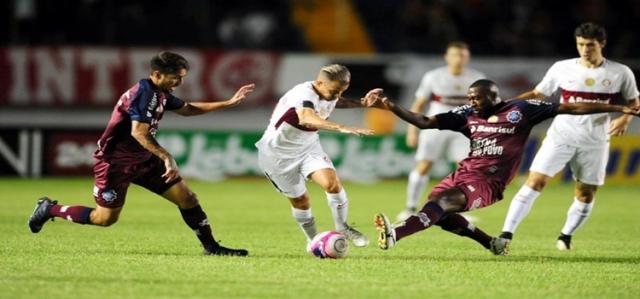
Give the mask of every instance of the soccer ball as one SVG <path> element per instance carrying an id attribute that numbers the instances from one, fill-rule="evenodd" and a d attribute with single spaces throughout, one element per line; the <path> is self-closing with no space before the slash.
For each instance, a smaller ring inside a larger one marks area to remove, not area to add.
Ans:
<path id="1" fill-rule="evenodd" d="M 342 258 L 346 257 L 348 250 L 348 242 L 345 236 L 339 232 L 333 231 L 327 231 L 318 234 L 313 238 L 308 247 L 308 251 L 313 255 L 320 258 L 329 258 L 333 259 Z"/>

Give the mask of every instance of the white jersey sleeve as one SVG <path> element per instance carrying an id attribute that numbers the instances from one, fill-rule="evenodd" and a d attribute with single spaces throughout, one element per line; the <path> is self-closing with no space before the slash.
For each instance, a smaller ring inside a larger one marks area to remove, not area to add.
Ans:
<path id="1" fill-rule="evenodd" d="M 433 90 L 432 82 L 433 74 L 432 72 L 428 72 L 424 74 L 419 86 L 415 93 L 415 98 L 423 98 L 428 99 L 431 97 Z"/>
<path id="2" fill-rule="evenodd" d="M 636 83 L 635 77 L 633 73 L 629 67 L 624 66 L 623 71 L 623 82 L 621 87 L 621 91 L 622 97 L 626 100 L 632 100 L 639 97 L 639 92 Z"/>
<path id="3" fill-rule="evenodd" d="M 558 62 L 555 62 L 549 69 L 542 80 L 535 88 L 535 90 L 541 93 L 546 96 L 552 95 L 560 86 L 560 82 L 558 74 L 559 72 L 560 66 Z"/>

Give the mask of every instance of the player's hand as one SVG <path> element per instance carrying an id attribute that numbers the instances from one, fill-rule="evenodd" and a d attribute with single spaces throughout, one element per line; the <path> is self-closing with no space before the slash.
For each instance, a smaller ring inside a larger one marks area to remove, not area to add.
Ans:
<path id="1" fill-rule="evenodd" d="M 621 136 L 625 134 L 627 130 L 630 123 L 630 121 L 626 118 L 628 117 L 620 117 L 615 119 L 611 122 L 609 131 L 609 135 L 614 136 Z"/>
<path id="2" fill-rule="evenodd" d="M 627 114 L 635 115 L 636 116 L 640 116 L 640 107 L 635 106 L 637 107 L 624 106 L 622 112 L 622 113 Z"/>
<path id="3" fill-rule="evenodd" d="M 339 132 L 344 133 L 351 134 L 359 136 L 367 135 L 367 136 L 375 134 L 374 133 L 374 131 L 370 129 L 363 128 L 349 127 L 341 127 L 339 130 Z"/>
<path id="4" fill-rule="evenodd" d="M 360 100 L 363 107 L 368 107 L 367 104 L 369 102 L 374 102 L 377 100 L 382 98 L 383 91 L 384 90 L 380 88 L 376 88 L 371 90 L 362 98 Z"/>
<path id="5" fill-rule="evenodd" d="M 227 99 L 227 104 L 229 107 L 234 106 L 239 104 L 245 99 L 247 95 L 254 91 L 255 87 L 255 84 L 248 84 L 239 88 L 236 92 L 233 97 L 228 100 Z"/>
<path id="6" fill-rule="evenodd" d="M 161 177 L 165 178 L 165 182 L 168 183 L 178 178 L 179 177 L 179 173 L 177 164 L 173 158 L 171 157 L 170 157 L 164 160 L 166 172 Z"/>
<path id="7" fill-rule="evenodd" d="M 381 95 L 378 96 L 369 98 L 364 100 L 363 106 L 370 108 L 377 108 L 386 110 L 390 110 L 390 106 L 391 104 L 390 100 L 386 97 L 382 97 Z"/>
<path id="8" fill-rule="evenodd" d="M 406 143 L 407 147 L 411 148 L 415 148 L 417 147 L 418 139 L 418 134 L 411 132 L 406 135 Z"/>

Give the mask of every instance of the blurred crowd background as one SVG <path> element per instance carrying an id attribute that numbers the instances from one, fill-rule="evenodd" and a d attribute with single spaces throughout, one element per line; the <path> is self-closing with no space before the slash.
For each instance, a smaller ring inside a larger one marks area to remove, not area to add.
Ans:
<path id="1" fill-rule="evenodd" d="M 240 106 L 200 117 L 184 118 L 166 112 L 158 133 L 159 142 L 174 154 L 184 175 L 209 180 L 241 175 L 260 175 L 253 144 L 260 136 L 279 97 L 296 84 L 313 79 L 322 65 L 337 63 L 346 65 L 352 73 L 351 86 L 344 95 L 357 99 L 374 87 L 384 88 L 386 95 L 405 106 L 411 105 L 417 85 L 425 72 L 444 65 L 442 57 L 446 43 L 459 40 L 468 42 L 472 53 L 471 66 L 499 84 L 502 98 L 508 98 L 533 88 L 555 61 L 577 56 L 573 31 L 581 23 L 590 21 L 602 24 L 609 34 L 604 57 L 627 64 L 639 79 L 640 75 L 640 0 L 577 0 L 573 1 L 531 0 L 141 0 L 116 1 L 96 0 L 0 0 L 0 176 L 38 177 L 47 176 L 90 175 L 93 164 L 91 154 L 120 94 L 149 74 L 149 58 L 160 50 L 172 50 L 185 56 L 191 63 L 190 73 L 174 94 L 188 101 L 228 99 L 243 84 L 256 83 L 256 91 Z M 405 176 L 414 165 L 413 150 L 404 145 L 405 124 L 392 115 L 378 110 L 344 109 L 332 113 L 331 120 L 349 125 L 368 126 L 381 135 L 365 138 L 323 132 L 320 139 L 343 179 L 364 181 Z M 640 178 L 640 119 L 631 125 L 628 137 L 613 138 L 608 173 L 612 181 L 637 183 Z M 549 122 L 536 127 L 526 147 L 520 172 L 525 174 Z M 444 175 L 453 168 L 447 161 L 440 161 L 432 175 Z M 560 179 L 571 182 L 571 174 L 565 171 Z"/>
<path id="2" fill-rule="evenodd" d="M 0 3 L 0 18 L 5 23 L 0 32 L 0 41 L 6 45 L 82 45 L 169 46 L 307 52 L 391 53 L 404 52 L 427 54 L 441 53 L 443 45 L 452 40 L 464 40 L 471 44 L 474 54 L 496 56 L 564 56 L 575 54 L 571 37 L 575 25 L 587 20 L 602 24 L 608 29 L 610 45 L 607 54 L 620 58 L 633 57 L 640 46 L 640 27 L 636 24 L 640 16 L 640 2 L 635 0 L 606 1 L 600 0 L 559 1 L 555 0 L 271 0 L 211 0 L 142 0 L 120 1 L 92 0 L 13 0 Z M 342 39 L 349 40 L 348 44 L 332 45 Z"/>

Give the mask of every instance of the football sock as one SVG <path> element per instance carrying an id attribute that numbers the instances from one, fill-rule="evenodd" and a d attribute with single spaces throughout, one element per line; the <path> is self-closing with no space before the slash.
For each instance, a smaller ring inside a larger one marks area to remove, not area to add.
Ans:
<path id="1" fill-rule="evenodd" d="M 346 222 L 348 213 L 348 201 L 344 187 L 340 192 L 336 193 L 326 193 L 327 198 L 335 224 L 336 230 L 340 231 L 344 230 L 348 227 Z"/>
<path id="2" fill-rule="evenodd" d="M 523 219 L 527 216 L 531 209 L 536 199 L 540 194 L 540 192 L 534 190 L 527 185 L 523 185 L 511 201 L 510 205 L 503 227 L 502 231 L 505 232 L 511 233 L 511 237 L 516 229 Z"/>
<path id="3" fill-rule="evenodd" d="M 89 207 L 81 206 L 71 206 L 59 205 L 57 204 L 52 206 L 49 212 L 51 216 L 62 218 L 75 223 L 84 224 L 91 224 L 90 219 L 90 214 L 94 209 Z"/>
<path id="4" fill-rule="evenodd" d="M 311 209 L 304 210 L 295 208 L 292 207 L 292 214 L 294 218 L 302 230 L 306 237 L 307 241 L 311 241 L 317 233 L 315 218 L 313 217 Z"/>
<path id="5" fill-rule="evenodd" d="M 202 244 L 205 249 L 214 248 L 220 246 L 215 240 L 212 234 L 212 231 L 206 215 L 199 204 L 194 207 L 187 209 L 179 209 L 183 219 L 187 225 L 192 229 Z"/>
<path id="6" fill-rule="evenodd" d="M 584 203 L 579 201 L 578 199 L 574 198 L 574 202 L 570 207 L 567 213 L 567 218 L 564 226 L 561 231 L 563 235 L 571 235 L 585 223 L 592 211 L 595 200 L 590 203 Z"/>
<path id="7" fill-rule="evenodd" d="M 426 229 L 438 222 L 442 216 L 444 212 L 440 206 L 434 202 L 427 202 L 417 215 L 412 216 L 408 218 L 404 222 L 404 224 L 395 228 L 396 241 L 422 230 Z"/>
<path id="8" fill-rule="evenodd" d="M 406 208 L 409 209 L 414 210 L 417 208 L 420 198 L 424 192 L 429 180 L 429 175 L 422 175 L 414 169 L 409 176 L 407 188 Z"/>
<path id="9" fill-rule="evenodd" d="M 443 216 L 436 224 L 436 225 L 441 227 L 442 229 L 455 234 L 473 239 L 479 243 L 484 247 L 488 249 L 489 248 L 492 237 L 488 235 L 483 231 L 467 221 L 462 215 L 455 213 L 451 213 Z"/>

